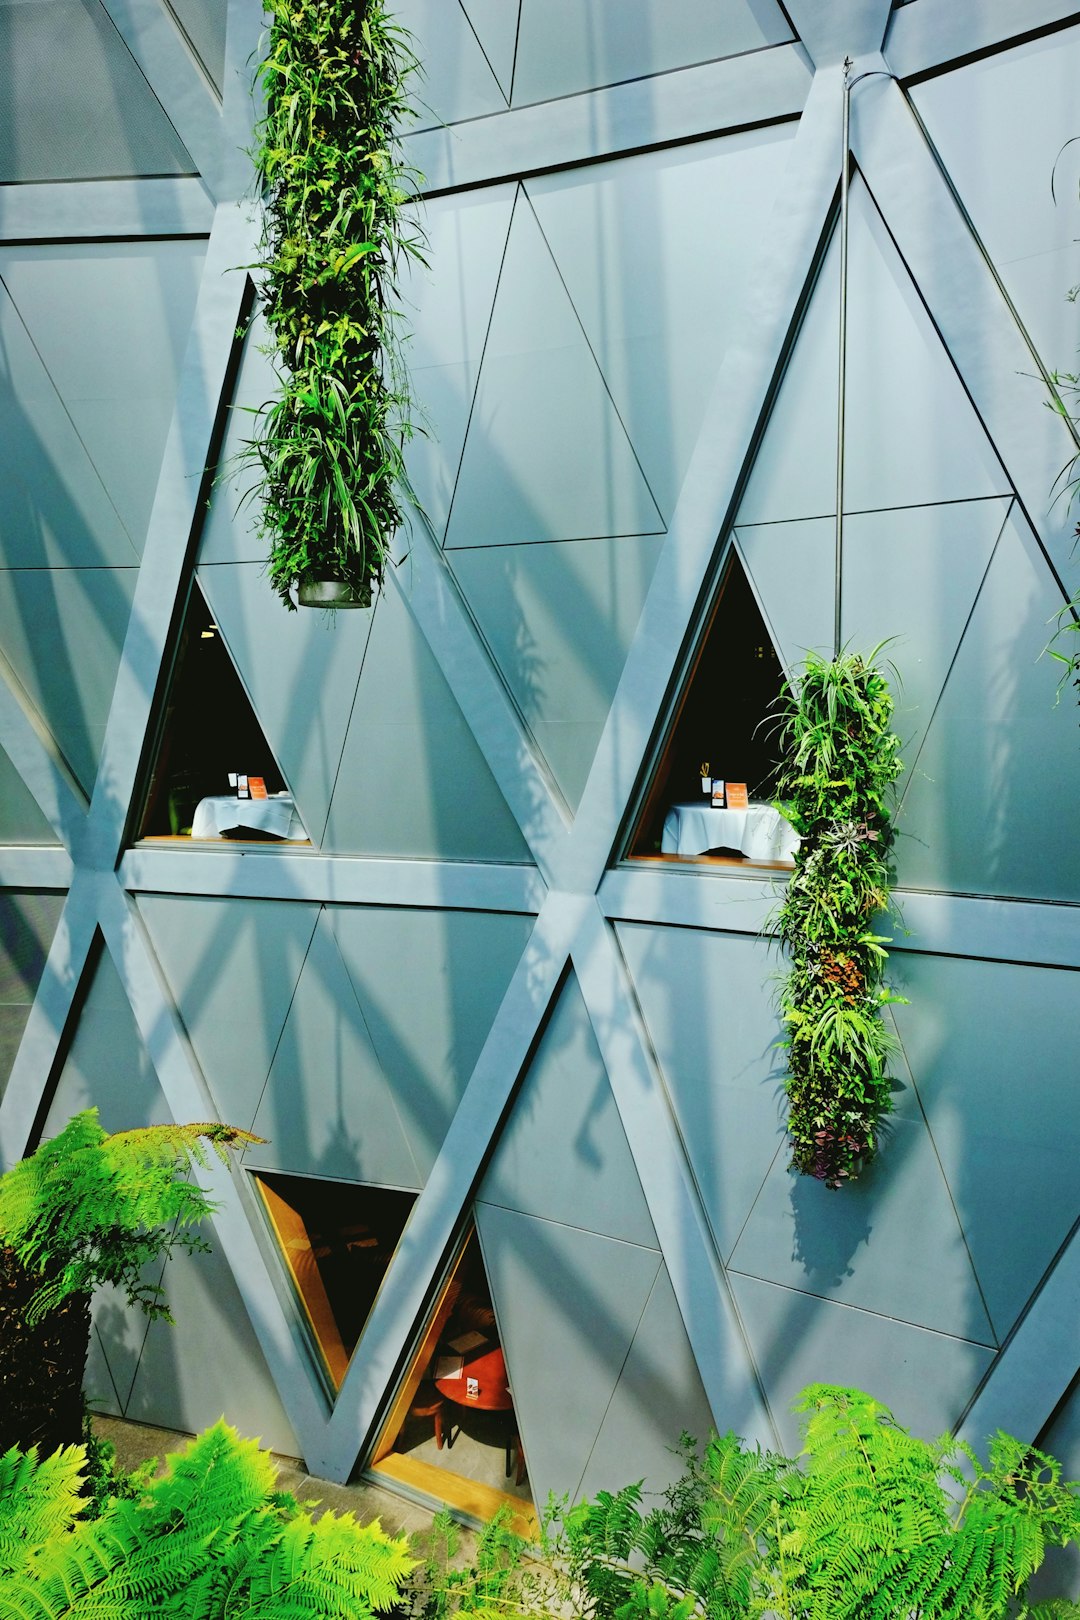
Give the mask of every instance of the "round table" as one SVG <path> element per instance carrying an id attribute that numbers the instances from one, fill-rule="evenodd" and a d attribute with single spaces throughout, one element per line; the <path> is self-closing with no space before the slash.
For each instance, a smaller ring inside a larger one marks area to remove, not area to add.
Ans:
<path id="1" fill-rule="evenodd" d="M 463 1357 L 460 1372 L 434 1379 L 435 1390 L 458 1406 L 509 1414 L 505 1434 L 506 1476 L 511 1477 L 516 1456 L 516 1484 L 521 1485 L 525 1475 L 525 1461 L 513 1409 L 513 1400 L 509 1389 L 504 1355 L 500 1346 L 479 1349 Z M 449 1448 L 453 1443 L 452 1428 L 446 1432 L 446 1444 Z M 470 1381 L 474 1381 L 477 1391 L 473 1394 L 468 1393 Z"/>
<path id="2" fill-rule="evenodd" d="M 457 1404 L 483 1410 L 502 1411 L 511 1410 L 513 1402 L 509 1389 L 502 1347 L 496 1346 L 462 1358 L 462 1366 L 459 1372 L 451 1376 L 434 1379 L 435 1387 L 444 1396 Z M 471 1379 L 477 1384 L 477 1394 L 468 1394 L 468 1384 Z"/>

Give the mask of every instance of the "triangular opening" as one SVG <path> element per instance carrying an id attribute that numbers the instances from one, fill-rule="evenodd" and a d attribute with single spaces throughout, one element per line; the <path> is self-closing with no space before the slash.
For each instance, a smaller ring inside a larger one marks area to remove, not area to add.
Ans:
<path id="1" fill-rule="evenodd" d="M 394 1400 L 368 1467 L 375 1475 L 440 1502 L 468 1519 L 487 1521 L 501 1507 L 509 1507 L 513 1529 L 534 1541 L 539 1532 L 499 1328 L 477 1233 L 471 1224 L 420 1335 L 418 1348 Z"/>
<path id="2" fill-rule="evenodd" d="M 729 550 L 712 613 L 673 710 L 627 851 L 630 858 L 706 859 L 743 864 L 790 866 L 795 840 L 790 826 L 770 803 L 776 787 L 775 706 L 784 682 L 784 670 L 734 545 Z"/>
<path id="3" fill-rule="evenodd" d="M 139 830 L 141 838 L 230 839 L 304 842 L 307 836 L 290 793 L 239 677 L 226 644 L 197 584 L 193 581 L 182 627 Z"/>
<path id="4" fill-rule="evenodd" d="M 333 1390 L 339 1389 L 415 1202 L 415 1193 L 295 1176 L 260 1174 L 253 1176 L 295 1289 L 311 1339 Z"/>

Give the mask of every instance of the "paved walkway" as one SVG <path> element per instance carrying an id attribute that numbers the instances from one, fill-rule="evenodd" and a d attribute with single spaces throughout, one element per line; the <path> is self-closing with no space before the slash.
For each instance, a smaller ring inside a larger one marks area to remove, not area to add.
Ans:
<path id="1" fill-rule="evenodd" d="M 413 1503 L 369 1482 L 340 1485 L 311 1476 L 304 1469 L 299 1459 L 273 1454 L 279 1471 L 277 1488 L 291 1492 L 299 1501 L 317 1500 L 323 1508 L 353 1513 L 364 1523 L 378 1517 L 384 1530 L 391 1535 L 427 1530 L 432 1521 L 433 1511 Z M 94 1430 L 115 1447 L 119 1465 L 128 1471 L 151 1457 L 160 1457 L 187 1444 L 191 1435 L 99 1414 L 94 1417 Z M 460 1529 L 462 1552 L 473 1543 L 471 1533 Z"/>

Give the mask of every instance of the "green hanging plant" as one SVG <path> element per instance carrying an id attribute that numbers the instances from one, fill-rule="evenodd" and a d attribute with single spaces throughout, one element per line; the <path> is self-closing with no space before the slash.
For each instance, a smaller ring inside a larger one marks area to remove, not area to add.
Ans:
<path id="1" fill-rule="evenodd" d="M 381 0 L 263 0 L 271 19 L 268 53 L 257 75 L 267 102 L 254 161 L 266 195 L 260 269 L 262 304 L 282 374 L 280 395 L 257 410 L 256 431 L 241 459 L 258 468 L 260 480 L 247 495 L 258 499 L 272 585 L 288 608 L 320 581 L 338 581 L 347 605 L 368 606 L 383 576 L 391 542 L 403 516 L 398 493 L 403 443 L 410 433 L 408 389 L 400 356 L 394 281 L 403 256 L 420 257 L 421 243 L 402 215 L 413 194 L 395 133 L 408 114 L 406 82 L 417 66 L 404 31 L 391 21 Z"/>
<path id="2" fill-rule="evenodd" d="M 898 999 L 884 985 L 887 940 L 872 931 L 874 916 L 888 908 L 891 872 L 893 786 L 902 769 L 898 740 L 890 729 L 893 704 L 887 680 L 874 661 L 880 648 L 867 657 L 847 652 L 830 661 L 812 654 L 781 700 L 780 805 L 801 839 L 776 928 L 791 958 L 780 994 L 780 1009 L 787 1032 L 789 1122 L 793 1167 L 835 1188 L 856 1177 L 876 1152 L 879 1120 L 891 1109 L 887 1065 L 890 1037 L 880 1009 Z"/>

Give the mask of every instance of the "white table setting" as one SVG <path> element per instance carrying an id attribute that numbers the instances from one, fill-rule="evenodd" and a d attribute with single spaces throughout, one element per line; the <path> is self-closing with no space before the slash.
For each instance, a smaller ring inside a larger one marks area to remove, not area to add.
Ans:
<path id="1" fill-rule="evenodd" d="M 191 832 L 192 839 L 211 839 L 246 830 L 288 841 L 307 841 L 307 834 L 296 811 L 293 797 L 287 792 L 262 798 L 241 799 L 234 794 L 208 796 L 199 801 L 194 813 Z"/>
<path id="2" fill-rule="evenodd" d="M 708 802 L 675 804 L 667 811 L 662 830 L 661 853 L 692 856 L 720 847 L 737 851 L 749 860 L 791 863 L 800 840 L 789 822 L 768 802 L 751 800 L 745 809 L 714 808 Z"/>

